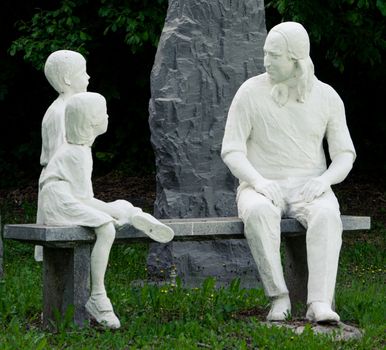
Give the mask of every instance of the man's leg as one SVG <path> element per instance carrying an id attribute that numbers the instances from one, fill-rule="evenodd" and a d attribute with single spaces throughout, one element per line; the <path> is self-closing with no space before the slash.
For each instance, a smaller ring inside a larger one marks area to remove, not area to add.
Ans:
<path id="1" fill-rule="evenodd" d="M 287 313 L 290 313 L 290 304 L 288 294 L 288 290 L 285 283 L 281 261 L 280 252 L 280 233 L 281 210 L 277 207 L 273 205 L 271 201 L 251 188 L 248 187 L 240 191 L 238 198 L 238 209 L 240 218 L 243 219 L 245 235 L 258 269 L 267 296 L 273 298 L 272 308 L 267 318 L 270 320 L 284 320 Z"/>
<path id="2" fill-rule="evenodd" d="M 307 234 L 306 238 L 307 250 L 307 257 L 309 274 L 308 285 L 308 296 L 307 303 L 309 307 L 306 317 L 319 322 L 339 321 L 339 317 L 331 308 L 334 295 L 339 256 L 342 240 L 342 224 L 340 216 L 339 205 L 335 196 L 331 190 L 309 203 L 304 203 L 303 215 L 299 220 L 304 221 L 307 226 Z"/>

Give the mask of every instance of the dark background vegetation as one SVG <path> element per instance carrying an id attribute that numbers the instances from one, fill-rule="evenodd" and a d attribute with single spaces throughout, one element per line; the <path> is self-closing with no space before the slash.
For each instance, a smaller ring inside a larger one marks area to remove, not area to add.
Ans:
<path id="1" fill-rule="evenodd" d="M 138 174 L 151 174 L 154 170 L 154 158 L 150 142 L 148 123 L 149 77 L 167 8 L 167 0 L 80 0 L 76 1 L 60 0 L 2 0 L 0 4 L 0 129 L 0 188 L 10 188 L 19 186 L 37 179 L 40 171 L 40 127 L 42 118 L 49 105 L 56 97 L 56 93 L 45 79 L 42 68 L 46 58 L 52 51 L 65 48 L 79 51 L 86 56 L 90 78 L 89 91 L 97 91 L 107 98 L 110 118 L 109 133 L 98 138 L 94 147 L 95 157 L 94 167 L 97 174 L 102 175 L 116 169 L 128 175 Z M 386 144 L 385 93 L 386 67 L 385 62 L 386 40 L 386 5 L 384 0 L 266 0 L 267 29 L 283 20 L 295 20 L 301 22 L 309 32 L 311 40 L 311 55 L 315 64 L 317 77 L 335 87 L 345 103 L 347 119 L 358 154 L 355 171 L 381 177 L 386 175 Z"/>

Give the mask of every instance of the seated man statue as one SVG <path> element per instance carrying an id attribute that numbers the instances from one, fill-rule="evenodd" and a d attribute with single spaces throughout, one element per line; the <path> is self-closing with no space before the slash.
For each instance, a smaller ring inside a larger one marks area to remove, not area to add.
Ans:
<path id="1" fill-rule="evenodd" d="M 222 158 L 231 171 L 240 181 L 237 193 L 238 214 L 244 223 L 246 237 L 256 264 L 266 293 L 272 300 L 271 308 L 267 317 L 269 321 L 282 321 L 291 310 L 289 294 L 284 278 L 280 255 L 280 222 L 282 216 L 295 218 L 307 229 L 306 241 L 309 276 L 306 319 L 318 322 L 337 322 L 341 319 L 332 309 L 341 241 L 342 227 L 338 202 L 330 186 L 343 181 L 351 169 L 356 153 L 346 124 L 344 106 L 339 96 L 332 88 L 315 77 L 313 64 L 309 56 L 310 46 L 308 34 L 301 24 L 293 22 L 285 22 L 276 26 L 269 32 L 264 45 L 264 64 L 266 73 L 250 78 L 238 89 L 229 110 L 222 147 Z M 327 169 L 323 145 L 326 136 L 331 163 Z"/>
<path id="2" fill-rule="evenodd" d="M 107 203 L 94 198 L 91 180 L 92 168 L 92 161 L 91 146 L 97 136 L 106 132 L 108 123 L 105 98 L 97 93 L 83 92 L 72 96 L 67 101 L 65 109 L 65 128 L 67 142 L 62 144 L 53 155 L 39 179 L 40 197 L 40 216 L 42 224 L 51 225 L 77 225 L 95 228 L 96 242 L 91 253 L 91 296 L 85 306 L 90 315 L 99 323 L 110 328 L 120 328 L 120 322 L 114 313 L 110 300 L 107 296 L 104 284 L 104 278 L 110 251 L 116 232 L 115 227 L 129 223 L 146 234 L 151 238 L 162 243 L 169 242 L 174 236 L 173 230 L 142 210 L 123 200 Z"/>
<path id="3" fill-rule="evenodd" d="M 86 60 L 80 53 L 69 50 L 58 50 L 49 55 L 45 63 L 44 70 L 45 75 L 48 81 L 54 89 L 58 92 L 58 96 L 52 103 L 47 110 L 43 118 L 41 131 L 42 135 L 42 148 L 40 160 L 43 175 L 46 167 L 49 161 L 60 146 L 65 142 L 65 123 L 64 112 L 66 103 L 69 97 L 77 93 L 86 91 L 90 78 L 86 71 Z M 35 261 L 43 261 L 42 246 L 35 246 Z M 41 225 L 40 211 L 39 207 L 40 199 L 40 192 L 39 190 L 38 202 L 37 223 Z"/>

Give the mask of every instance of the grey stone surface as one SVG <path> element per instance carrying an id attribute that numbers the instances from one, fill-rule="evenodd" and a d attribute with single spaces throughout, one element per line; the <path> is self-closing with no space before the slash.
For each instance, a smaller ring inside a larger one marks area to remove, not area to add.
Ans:
<path id="1" fill-rule="evenodd" d="M 304 313 L 307 300 L 307 292 L 308 270 L 307 263 L 306 240 L 306 235 L 298 235 L 300 236 L 288 237 L 284 237 L 283 242 L 285 254 L 284 265 L 285 279 L 293 308 L 293 312 L 295 315 L 299 313 Z"/>
<path id="2" fill-rule="evenodd" d="M 363 331 L 355 327 L 340 322 L 336 325 L 323 325 L 315 323 L 311 324 L 311 329 L 315 334 L 320 335 L 325 335 L 330 336 L 333 340 L 338 341 L 342 341 L 357 340 L 363 337 Z M 275 326 L 278 327 L 284 327 L 292 330 L 296 334 L 302 334 L 305 329 L 305 324 L 309 323 L 305 321 L 298 321 L 289 321 L 284 323 L 280 322 L 262 322 L 269 327 Z"/>
<path id="3" fill-rule="evenodd" d="M 221 145 L 228 109 L 238 87 L 248 78 L 263 72 L 263 54 L 262 49 L 266 34 L 263 0 L 248 1 L 242 0 L 169 0 L 168 11 L 151 75 L 151 99 L 149 103 L 151 138 L 156 158 L 157 176 L 157 194 L 154 211 L 157 218 L 180 218 L 230 216 L 236 215 L 235 189 L 236 181 L 220 158 Z M 168 270 L 174 261 L 178 274 L 189 275 L 189 268 L 194 276 L 197 270 L 206 269 L 209 275 L 229 279 L 222 269 L 216 268 L 229 263 L 229 269 L 239 269 L 239 276 L 249 274 L 252 258 L 245 241 L 216 243 L 198 242 L 161 246 L 155 244 L 151 246 L 148 261 L 148 271 L 154 275 L 161 270 Z M 213 263 L 207 267 L 208 258 Z"/>
<path id="4" fill-rule="evenodd" d="M 95 235 L 92 230 L 84 227 L 76 226 L 46 226 L 35 224 L 17 224 L 15 225 L 5 225 L 4 234 L 4 239 L 11 239 L 44 245 L 68 247 L 72 247 L 81 242 L 91 242 L 95 241 Z M 216 217 L 212 218 L 174 219 L 161 219 L 160 221 L 171 227 L 175 233 L 174 241 L 185 240 L 212 240 L 221 239 L 244 238 L 243 227 L 242 221 L 236 217 Z M 361 216 L 346 216 L 342 215 L 343 231 L 365 230 L 370 229 L 370 218 Z M 130 225 L 126 225 L 118 230 L 116 236 L 116 241 L 151 241 L 147 236 Z M 294 219 L 282 219 L 281 224 L 281 231 L 285 237 L 289 237 L 304 236 L 304 228 Z"/>
<path id="5" fill-rule="evenodd" d="M 57 320 L 55 315 L 57 312 L 62 316 L 66 314 L 69 307 L 73 308 L 73 320 L 76 325 L 83 326 L 88 319 L 85 306 L 90 294 L 90 262 L 91 244 L 83 244 L 70 248 L 59 248 L 43 247 L 44 254 L 43 267 L 43 327 L 53 328 L 53 321 Z"/>

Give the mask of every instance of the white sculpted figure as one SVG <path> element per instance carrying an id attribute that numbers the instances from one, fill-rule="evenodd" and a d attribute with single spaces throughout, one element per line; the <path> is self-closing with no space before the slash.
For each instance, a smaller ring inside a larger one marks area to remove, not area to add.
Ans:
<path id="1" fill-rule="evenodd" d="M 60 50 L 54 52 L 47 58 L 44 69 L 45 75 L 50 84 L 59 94 L 56 100 L 50 106 L 47 110 L 43 118 L 42 125 L 42 148 L 40 162 L 43 168 L 42 176 L 49 161 L 57 150 L 65 141 L 65 130 L 64 111 L 67 99 L 76 93 L 86 92 L 90 76 L 86 73 L 86 61 L 80 53 L 68 50 Z M 43 255 L 41 246 L 35 246 L 35 261 L 42 261 Z M 38 201 L 37 223 L 41 225 L 40 211 L 39 207 L 40 197 Z"/>
<path id="2" fill-rule="evenodd" d="M 67 142 L 63 143 L 49 161 L 39 181 L 40 193 L 40 217 L 43 224 L 50 225 L 79 225 L 95 228 L 96 240 L 91 256 L 91 296 L 86 305 L 86 310 L 100 323 L 111 328 L 120 328 L 120 323 L 114 312 L 110 301 L 106 294 L 104 283 L 104 278 L 110 250 L 115 237 L 115 227 L 128 223 L 141 230 L 151 238 L 162 243 L 170 241 L 174 235 L 173 231 L 150 215 L 126 201 L 120 200 L 110 203 L 106 203 L 94 198 L 91 180 L 92 162 L 91 146 L 97 136 L 105 132 L 108 124 L 108 118 L 105 99 L 97 93 L 83 92 L 72 96 L 67 101 L 65 109 L 65 128 Z"/>
<path id="3" fill-rule="evenodd" d="M 238 212 L 245 225 L 245 234 L 264 286 L 266 294 L 273 300 L 267 320 L 284 320 L 291 308 L 287 287 L 284 280 L 280 254 L 280 221 L 282 216 L 295 218 L 307 228 L 306 244 L 309 275 L 306 318 L 319 322 L 339 322 L 339 316 L 332 309 L 338 262 L 341 243 L 342 226 L 338 202 L 330 186 L 343 181 L 351 169 L 356 153 L 346 124 L 344 106 L 337 93 L 328 85 L 315 78 L 313 65 L 309 55 L 309 37 L 303 26 L 294 22 L 284 22 L 274 27 L 268 34 L 264 47 L 264 63 L 266 73 L 250 78 L 240 88 L 234 98 L 229 111 L 222 147 L 222 158 L 231 171 L 240 181 L 237 196 Z M 331 165 L 327 168 L 323 145 L 323 138 L 327 139 Z"/>

